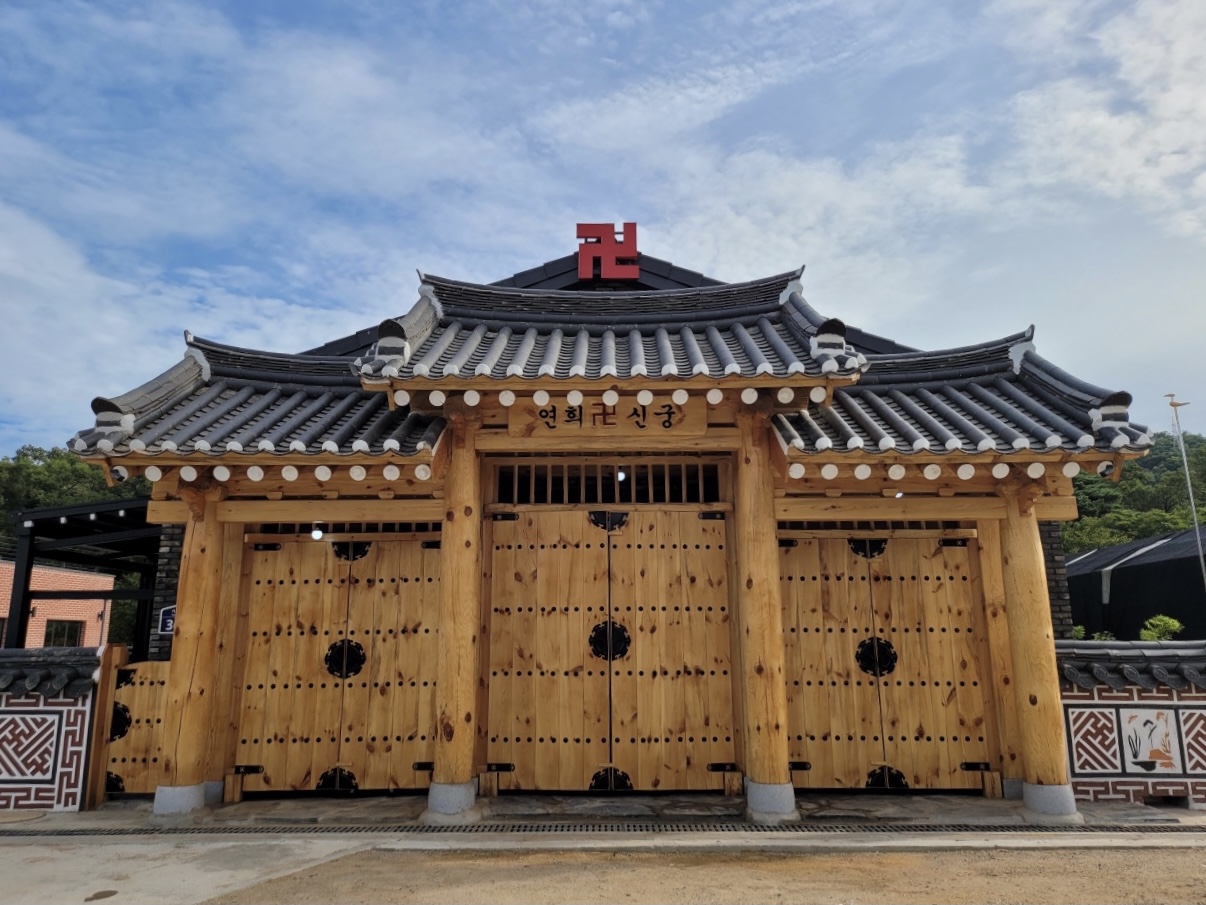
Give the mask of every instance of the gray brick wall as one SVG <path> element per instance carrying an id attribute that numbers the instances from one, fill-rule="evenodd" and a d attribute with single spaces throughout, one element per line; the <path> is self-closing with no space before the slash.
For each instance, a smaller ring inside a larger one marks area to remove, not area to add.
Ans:
<path id="1" fill-rule="evenodd" d="M 161 537 L 152 613 L 152 630 L 149 641 L 148 656 L 150 660 L 170 660 L 172 636 L 158 633 L 160 614 L 164 607 L 175 606 L 184 533 L 184 525 L 164 525 Z"/>
<path id="2" fill-rule="evenodd" d="M 1070 639 L 1072 635 L 1072 615 L 1065 563 L 1065 556 L 1061 533 L 1061 522 L 1041 522 L 1040 533 L 1046 564 L 1047 580 L 1055 639 Z"/>

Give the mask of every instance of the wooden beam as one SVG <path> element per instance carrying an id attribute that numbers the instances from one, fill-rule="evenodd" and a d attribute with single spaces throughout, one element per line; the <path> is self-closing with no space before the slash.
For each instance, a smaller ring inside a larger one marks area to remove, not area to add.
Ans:
<path id="1" fill-rule="evenodd" d="M 543 437 L 537 442 L 530 438 L 513 437 L 505 430 L 481 430 L 476 445 L 481 453 L 545 453 L 616 452 L 630 454 L 646 450 L 665 450 L 684 453 L 697 452 L 731 451 L 740 448 L 740 438 L 736 428 L 710 426 L 704 436 L 680 438 L 671 433 L 633 439 L 629 437 L 576 437 L 570 434 Z"/>
<path id="2" fill-rule="evenodd" d="M 446 506 L 444 501 L 428 499 L 402 499 L 390 500 L 368 499 L 340 499 L 336 500 L 307 500 L 253 501 L 247 500 L 227 501 L 217 504 L 217 518 L 219 522 L 253 523 L 356 522 L 394 522 L 439 521 L 444 517 Z"/>
<path id="3" fill-rule="evenodd" d="M 775 516 L 778 520 L 799 521 L 889 521 L 972 520 L 988 518 L 1002 518 L 1006 515 L 1004 501 L 996 496 L 973 497 L 907 497 L 899 499 L 892 498 L 844 496 L 839 498 L 817 497 L 792 497 L 780 498 L 775 501 Z"/>
<path id="4" fill-rule="evenodd" d="M 185 524 L 189 519 L 189 510 L 187 504 L 182 501 L 173 500 L 169 501 L 152 500 L 148 505 L 146 519 L 149 524 Z"/>
<path id="5" fill-rule="evenodd" d="M 1038 499 L 1034 502 L 1033 506 L 1036 517 L 1039 521 L 1067 521 L 1077 519 L 1079 514 L 1076 498 L 1072 496 L 1045 496 Z"/>
<path id="6" fill-rule="evenodd" d="M 999 519 L 1006 518 L 1005 500 L 998 496 L 958 496 L 934 497 L 906 496 L 899 499 L 868 496 L 847 496 L 838 497 L 792 496 L 777 498 L 775 504 L 775 515 L 778 520 L 799 521 L 867 521 L 966 520 Z M 1033 505 L 1040 521 L 1068 520 L 1077 518 L 1076 497 L 1040 497 Z"/>

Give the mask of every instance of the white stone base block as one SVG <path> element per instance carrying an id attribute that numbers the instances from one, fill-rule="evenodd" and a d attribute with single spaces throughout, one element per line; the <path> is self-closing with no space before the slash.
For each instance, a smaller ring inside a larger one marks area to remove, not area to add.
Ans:
<path id="1" fill-rule="evenodd" d="M 1078 813 L 1075 798 L 1071 785 L 1042 785 L 1023 783 L 1022 796 L 1026 820 L 1031 823 L 1058 824 L 1079 824 L 1084 822 L 1083 815 Z"/>
<path id="2" fill-rule="evenodd" d="M 180 786 L 157 786 L 153 806 L 153 814 L 159 816 L 184 814 L 207 807 L 207 783 L 199 783 L 194 785 Z"/>
<path id="3" fill-rule="evenodd" d="M 482 815 L 480 809 L 476 807 L 477 785 L 475 780 L 470 782 L 450 784 L 432 782 L 429 788 L 427 808 L 420 817 L 420 822 L 427 825 L 460 825 L 480 822 Z"/>
<path id="4" fill-rule="evenodd" d="M 760 783 L 747 779 L 745 784 L 746 798 L 746 821 L 763 825 L 776 825 L 786 823 L 797 822 L 800 818 L 796 805 L 795 790 L 791 783 L 773 784 Z"/>

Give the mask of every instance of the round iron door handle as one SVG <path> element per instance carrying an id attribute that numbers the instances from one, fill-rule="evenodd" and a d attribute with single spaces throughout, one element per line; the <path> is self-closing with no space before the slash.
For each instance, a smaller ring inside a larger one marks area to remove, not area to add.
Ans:
<path id="1" fill-rule="evenodd" d="M 346 639 L 333 643 L 329 648 L 324 658 L 325 667 L 329 673 L 337 677 L 345 679 L 356 675 L 363 669 L 367 658 L 363 647 L 357 642 Z"/>
<path id="2" fill-rule="evenodd" d="M 597 658 L 609 661 L 623 658 L 629 650 L 631 645 L 631 637 L 626 627 L 611 620 L 596 624 L 588 636 L 588 644 L 592 654 Z"/>
<path id="3" fill-rule="evenodd" d="M 876 637 L 871 637 L 865 639 L 858 644 L 855 654 L 856 663 L 863 672 L 879 677 L 892 673 L 897 665 L 898 655 L 890 641 Z"/>

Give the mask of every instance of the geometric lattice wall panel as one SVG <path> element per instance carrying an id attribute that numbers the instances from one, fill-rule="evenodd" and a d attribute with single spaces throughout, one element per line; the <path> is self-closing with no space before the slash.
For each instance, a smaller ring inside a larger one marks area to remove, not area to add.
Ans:
<path id="1" fill-rule="evenodd" d="M 86 696 L 78 699 L 65 697 L 45 698 L 39 695 L 23 697 L 0 693 L 0 810 L 28 809 L 47 810 L 79 810 L 82 800 L 92 697 Z"/>
<path id="2" fill-rule="evenodd" d="M 1112 708 L 1090 708 L 1068 707 L 1067 712 L 1070 740 L 1070 755 L 1073 774 L 1118 774 L 1122 771 L 1117 723 L 1117 711 Z"/>
<path id="3" fill-rule="evenodd" d="M 1198 709 L 1180 709 L 1179 713 L 1186 757 L 1185 772 L 1191 775 L 1206 775 L 1206 710 Z"/>

